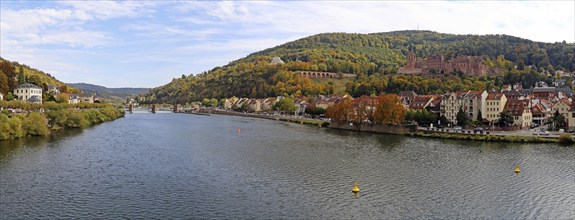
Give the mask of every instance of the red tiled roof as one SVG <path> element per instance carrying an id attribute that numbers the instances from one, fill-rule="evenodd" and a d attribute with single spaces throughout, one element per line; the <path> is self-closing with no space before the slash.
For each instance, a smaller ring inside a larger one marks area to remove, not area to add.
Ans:
<path id="1" fill-rule="evenodd" d="M 486 99 L 489 100 L 501 100 L 501 98 L 502 98 L 504 94 L 502 93 L 489 93 Z"/>

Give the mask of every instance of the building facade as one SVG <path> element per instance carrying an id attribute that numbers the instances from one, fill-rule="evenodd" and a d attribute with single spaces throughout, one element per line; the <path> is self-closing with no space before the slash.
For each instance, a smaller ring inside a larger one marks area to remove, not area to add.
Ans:
<path id="1" fill-rule="evenodd" d="M 504 110 L 505 105 L 507 101 L 507 99 L 503 93 L 490 93 L 487 95 L 486 102 L 486 117 L 485 117 L 489 122 L 493 122 L 494 123 L 498 122 L 500 113 Z"/>
<path id="2" fill-rule="evenodd" d="M 524 101 L 518 100 L 508 100 L 505 105 L 505 110 L 510 112 L 512 114 L 514 122 L 513 125 L 516 126 L 520 127 L 522 129 L 529 128 L 532 124 L 532 113 L 530 109 L 530 103 L 528 100 Z"/>
<path id="3" fill-rule="evenodd" d="M 33 84 L 26 83 L 26 84 L 19 85 L 15 90 L 14 88 L 14 95 L 18 100 L 34 102 L 35 103 L 42 103 L 42 88 Z"/>

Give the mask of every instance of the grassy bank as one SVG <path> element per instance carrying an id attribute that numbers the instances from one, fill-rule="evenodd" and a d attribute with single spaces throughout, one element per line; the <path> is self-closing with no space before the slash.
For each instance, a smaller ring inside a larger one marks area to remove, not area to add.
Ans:
<path id="1" fill-rule="evenodd" d="M 277 120 L 289 122 L 302 124 L 315 126 L 320 127 L 325 127 L 329 126 L 330 123 L 325 121 L 321 121 L 309 119 L 299 118 L 277 118 Z"/>
<path id="2" fill-rule="evenodd" d="M 411 134 L 414 136 L 436 138 L 452 139 L 463 140 L 486 141 L 508 142 L 519 143 L 573 143 L 573 137 L 571 136 L 562 139 L 560 138 L 545 137 L 525 136 L 510 136 L 488 135 L 468 135 L 445 133 L 432 133 L 416 132 Z"/>

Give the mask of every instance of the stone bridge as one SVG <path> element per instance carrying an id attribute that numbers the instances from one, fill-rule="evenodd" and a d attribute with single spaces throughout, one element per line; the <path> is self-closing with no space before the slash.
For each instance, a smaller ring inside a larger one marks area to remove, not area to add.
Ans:
<path id="1" fill-rule="evenodd" d="M 305 71 L 299 71 L 300 77 L 313 78 L 340 78 L 338 77 L 345 78 L 351 78 L 355 77 L 355 74 L 345 73 L 341 73 L 325 72 Z"/>

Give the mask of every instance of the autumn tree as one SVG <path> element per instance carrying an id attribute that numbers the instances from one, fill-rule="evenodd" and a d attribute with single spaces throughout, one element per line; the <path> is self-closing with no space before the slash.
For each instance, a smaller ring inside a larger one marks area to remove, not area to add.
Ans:
<path id="1" fill-rule="evenodd" d="M 63 85 L 59 87 L 60 94 L 61 93 L 68 93 L 68 89 L 67 85 Z"/>
<path id="2" fill-rule="evenodd" d="M 345 122 L 349 121 L 354 110 L 353 106 L 352 99 L 351 97 L 346 97 L 333 105 L 328 107 L 325 114 L 327 118 L 328 117 L 337 122 Z"/>
<path id="3" fill-rule="evenodd" d="M 55 101 L 58 103 L 68 103 L 69 97 L 69 95 L 65 93 L 61 93 L 56 96 Z"/>
<path id="4" fill-rule="evenodd" d="M 16 73 L 12 64 L 8 62 L 4 61 L 5 62 L 0 62 L 0 75 L 4 75 L 5 76 L 0 76 L 0 89 L 2 89 L 2 91 L 0 91 L 4 94 L 7 94 L 15 89 L 16 85 L 16 80 L 15 78 L 17 74 Z"/>
<path id="5" fill-rule="evenodd" d="M 375 118 L 376 122 L 383 124 L 391 125 L 395 125 L 399 124 L 403 122 L 405 117 L 405 110 L 402 105 L 399 96 L 392 94 L 383 94 L 378 97 L 378 102 L 375 113 Z"/>
<path id="6" fill-rule="evenodd" d="M 372 111 L 375 107 L 373 99 L 368 96 L 362 96 L 352 101 L 353 112 L 351 115 L 350 120 L 356 127 L 358 131 L 361 130 L 361 125 L 367 120 L 374 117 L 374 112 Z"/>

